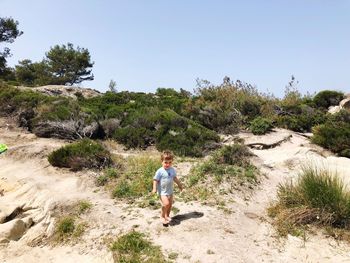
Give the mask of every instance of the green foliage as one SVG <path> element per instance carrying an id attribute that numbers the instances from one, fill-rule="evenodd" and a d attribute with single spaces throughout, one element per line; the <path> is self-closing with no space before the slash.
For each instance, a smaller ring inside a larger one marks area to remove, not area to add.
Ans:
<path id="1" fill-rule="evenodd" d="M 111 244 L 111 249 L 113 253 L 114 262 L 135 263 L 147 262 L 158 263 L 165 263 L 166 261 L 161 251 L 160 247 L 152 245 L 150 241 L 146 239 L 144 234 L 136 231 L 132 231 L 121 236 L 115 241 Z"/>
<path id="2" fill-rule="evenodd" d="M 80 83 L 85 80 L 92 80 L 95 78 L 91 73 L 92 69 L 89 69 L 93 67 L 93 62 L 90 61 L 90 54 L 87 49 L 78 47 L 75 49 L 72 43 L 68 43 L 67 46 L 65 45 L 60 46 L 56 45 L 52 48 L 46 54 L 46 58 L 47 64 L 49 71 L 52 75 L 53 79 L 51 84 L 64 85 L 71 85 Z"/>
<path id="3" fill-rule="evenodd" d="M 207 144 L 215 142 L 218 142 L 219 138 L 215 133 L 205 128 L 190 120 L 179 115 L 171 110 L 161 110 L 151 107 L 153 108 L 142 108 L 137 111 L 131 111 L 122 123 L 125 126 L 115 131 L 113 138 L 130 148 L 134 148 L 138 147 L 145 148 L 150 145 L 155 144 L 158 150 L 170 149 L 178 155 L 197 156 L 202 156 L 204 150 Z"/>
<path id="4" fill-rule="evenodd" d="M 237 189 L 241 189 L 245 187 L 251 188 L 258 183 L 258 178 L 259 172 L 257 168 L 250 163 L 249 158 L 252 155 L 246 146 L 239 144 L 229 146 L 225 146 L 218 150 L 213 154 L 212 158 L 194 167 L 186 179 L 187 190 L 184 195 L 186 200 L 200 200 L 208 202 L 213 202 L 217 204 L 224 202 L 225 201 L 220 199 L 223 198 L 224 194 L 231 193 Z"/>
<path id="5" fill-rule="evenodd" d="M 38 86 L 52 84 L 52 76 L 45 61 L 37 62 L 33 63 L 31 60 L 27 59 L 21 61 L 19 61 L 19 64 L 15 66 L 15 72 L 16 80 L 23 85 L 28 86 Z"/>
<path id="6" fill-rule="evenodd" d="M 325 122 L 326 116 L 324 112 L 306 105 L 304 103 L 300 105 L 295 105 L 287 107 L 284 107 L 284 110 L 289 113 L 288 115 L 278 116 L 275 117 L 277 126 L 288 129 L 298 132 L 310 132 L 313 126 L 320 124 Z"/>
<path id="7" fill-rule="evenodd" d="M 243 144 L 232 144 L 234 145 L 225 146 L 220 149 L 214 153 L 213 157 L 213 161 L 217 164 L 230 165 L 234 165 L 244 167 L 248 167 L 250 164 L 249 157 L 253 156 L 248 147 L 247 147 Z"/>
<path id="8" fill-rule="evenodd" d="M 89 139 L 84 139 L 82 140 L 63 147 L 53 152 L 48 156 L 48 160 L 52 166 L 71 168 L 73 170 L 80 170 L 84 168 L 102 168 L 107 166 L 112 163 L 110 155 L 108 151 L 104 149 L 102 145 Z"/>
<path id="9" fill-rule="evenodd" d="M 12 18 L 0 17 L 0 43 L 5 42 L 9 43 L 13 43 L 16 38 L 23 34 L 23 32 L 18 29 L 18 21 L 16 21 Z M 4 79 L 3 78 L 10 73 L 11 73 L 9 69 L 6 66 L 7 63 L 6 58 L 10 56 L 11 56 L 9 48 L 5 47 L 3 51 L 0 51 L 0 78 Z"/>
<path id="10" fill-rule="evenodd" d="M 91 62 L 90 54 L 87 49 L 78 47 L 75 49 L 72 43 L 62 46 L 56 45 L 49 50 L 46 54 L 46 58 L 39 62 L 32 63 L 32 61 L 27 59 L 20 61 L 15 70 L 16 80 L 22 84 L 31 86 L 44 85 L 69 85 L 78 84 L 86 80 L 94 80 L 94 77 L 92 73 L 93 62 Z"/>
<path id="11" fill-rule="evenodd" d="M 62 98 L 62 99 L 54 101 L 54 103 L 48 103 L 42 104 L 38 107 L 37 112 L 37 118 L 36 116 L 37 121 L 62 121 L 72 119 L 70 118 L 79 114 L 79 105 L 75 102 L 71 100 Z"/>
<path id="12" fill-rule="evenodd" d="M 295 230 L 298 226 L 309 224 L 348 228 L 350 221 L 350 193 L 345 190 L 345 186 L 342 180 L 335 174 L 324 168 L 319 168 L 315 166 L 304 166 L 297 182 L 295 183 L 288 183 L 279 185 L 278 194 L 278 203 L 268 209 L 271 217 L 276 217 L 277 228 L 283 236 Z"/>
<path id="13" fill-rule="evenodd" d="M 132 198 L 144 196 L 150 192 L 152 188 L 153 177 L 155 172 L 160 166 L 160 160 L 146 156 L 141 156 L 128 159 L 128 164 L 126 169 L 123 174 L 119 177 L 112 193 L 113 197 L 120 198 Z"/>
<path id="14" fill-rule="evenodd" d="M 240 81 L 232 82 L 226 77 L 221 85 L 216 86 L 205 80 L 197 80 L 197 85 L 196 96 L 191 99 L 187 104 L 184 112 L 186 116 L 198 122 L 208 128 L 217 131 L 230 134 L 238 132 L 241 125 L 246 124 L 262 113 L 266 113 L 267 106 L 270 102 L 271 99 L 267 96 L 261 94 L 251 85 Z M 262 105 L 266 108 L 263 110 Z"/>
<path id="15" fill-rule="evenodd" d="M 54 242 L 66 242 L 70 240 L 75 240 L 79 238 L 84 232 L 86 227 L 86 223 L 82 222 L 79 223 L 76 217 L 77 216 L 67 215 L 58 219 L 53 237 Z"/>
<path id="16" fill-rule="evenodd" d="M 58 222 L 57 226 L 57 230 L 60 234 L 65 235 L 65 234 L 69 234 L 73 233 L 73 232 L 75 228 L 75 219 L 73 217 L 69 216 L 63 218 Z"/>
<path id="17" fill-rule="evenodd" d="M 313 101 L 316 106 L 319 107 L 327 109 L 331 106 L 338 105 L 340 101 L 344 98 L 344 93 L 330 90 L 324 90 L 322 91 L 321 91 L 314 96 Z"/>
<path id="18" fill-rule="evenodd" d="M 82 214 L 88 211 L 92 208 L 92 203 L 90 201 L 84 200 L 80 200 L 82 201 L 79 201 L 77 205 L 78 207 L 78 214 Z"/>
<path id="19" fill-rule="evenodd" d="M 326 123 L 313 127 L 313 133 L 312 142 L 330 150 L 342 156 L 350 158 L 350 113 L 344 110 L 334 115 L 329 117 Z"/>
<path id="20" fill-rule="evenodd" d="M 36 107 L 41 103 L 49 102 L 53 100 L 49 97 L 36 92 L 26 90 L 22 91 L 12 87 L 3 84 L 0 88 L 0 112 L 3 114 L 10 114 L 16 112 L 20 110 L 32 109 Z"/>
<path id="21" fill-rule="evenodd" d="M 261 117 L 257 117 L 250 123 L 250 127 L 249 128 L 253 134 L 258 135 L 266 134 L 268 132 L 272 129 L 273 125 L 271 120 Z"/>

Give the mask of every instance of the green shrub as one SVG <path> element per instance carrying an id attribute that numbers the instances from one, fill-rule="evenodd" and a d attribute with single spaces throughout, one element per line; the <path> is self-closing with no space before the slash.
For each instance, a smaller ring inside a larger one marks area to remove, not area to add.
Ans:
<path id="1" fill-rule="evenodd" d="M 153 144 L 154 144 L 155 140 L 154 132 L 146 128 L 142 127 L 138 128 L 130 126 L 120 128 L 115 131 L 113 135 L 113 138 L 124 145 L 128 148 L 142 148 L 144 149 Z"/>
<path id="2" fill-rule="evenodd" d="M 314 96 L 313 101 L 317 107 L 319 107 L 327 109 L 331 106 L 338 105 L 340 101 L 344 98 L 344 93 L 330 90 L 329 90 L 320 91 L 320 92 Z"/>
<path id="3" fill-rule="evenodd" d="M 92 208 L 92 203 L 90 201 L 84 200 L 80 200 L 82 201 L 79 201 L 77 205 L 78 207 L 78 214 L 82 214 L 88 211 Z"/>
<path id="4" fill-rule="evenodd" d="M 213 154 L 213 160 L 216 164 L 233 165 L 244 167 L 246 167 L 250 165 L 249 157 L 253 155 L 250 151 L 248 147 L 243 144 L 234 144 L 232 145 L 224 146 Z"/>
<path id="5" fill-rule="evenodd" d="M 77 222 L 77 218 L 74 216 L 68 215 L 62 217 L 58 219 L 53 237 L 54 242 L 64 242 L 75 239 L 79 238 L 84 232 L 86 228 L 87 224 L 83 222 L 79 223 Z"/>
<path id="6" fill-rule="evenodd" d="M 160 160 L 146 156 L 141 156 L 139 157 L 129 158 L 127 167 L 123 174 L 119 177 L 112 193 L 113 197 L 118 198 L 132 198 L 146 196 L 152 189 L 152 184 L 155 171 L 160 167 Z"/>
<path id="7" fill-rule="evenodd" d="M 105 186 L 103 185 L 107 184 L 109 178 L 107 178 L 109 177 L 105 175 L 101 175 L 97 177 L 96 180 L 96 185 L 99 186 Z"/>
<path id="8" fill-rule="evenodd" d="M 330 116 L 326 123 L 314 127 L 313 132 L 312 142 L 332 151 L 333 152 L 338 154 L 338 155 L 350 158 L 350 113 L 344 110 L 334 115 Z"/>
<path id="9" fill-rule="evenodd" d="M 113 136 L 116 140 L 122 143 L 128 148 L 134 148 L 138 147 L 145 148 L 151 145 L 155 144 L 158 150 L 171 149 L 176 155 L 195 156 L 202 156 L 207 146 L 219 141 L 219 138 L 217 134 L 190 120 L 179 115 L 175 112 L 171 110 L 161 110 L 153 107 L 139 109 L 138 111 L 131 111 L 122 123 L 123 127 L 116 130 Z"/>
<path id="10" fill-rule="evenodd" d="M 144 234 L 136 231 L 132 231 L 128 233 L 121 236 L 115 241 L 111 244 L 111 249 L 113 253 L 113 257 L 115 262 L 133 263 L 144 262 L 161 263 L 165 263 L 166 261 L 163 255 L 159 246 L 154 246 L 150 241 L 146 239 Z"/>
<path id="11" fill-rule="evenodd" d="M 250 163 L 249 157 L 252 155 L 246 146 L 239 144 L 229 146 L 225 146 L 213 153 L 212 158 L 198 165 L 191 169 L 190 174 L 186 178 L 187 191 L 183 194 L 186 200 L 200 200 L 208 202 L 213 202 L 217 204 L 224 201 L 222 198 L 224 194 L 231 193 L 236 189 L 251 188 L 258 183 L 259 170 Z"/>
<path id="12" fill-rule="evenodd" d="M 257 117 L 250 123 L 250 127 L 249 128 L 253 134 L 258 135 L 266 134 L 267 132 L 271 130 L 273 126 L 271 121 L 268 119 L 260 117 Z"/>
<path id="13" fill-rule="evenodd" d="M 321 111 L 306 105 L 298 105 L 294 106 L 290 106 L 284 110 L 290 113 L 288 114 L 290 115 L 276 116 L 276 122 L 277 126 L 288 129 L 298 132 L 310 132 L 313 126 L 324 123 L 326 119 L 325 113 Z"/>
<path id="14" fill-rule="evenodd" d="M 57 230 L 60 234 L 65 235 L 65 234 L 69 234 L 73 233 L 73 232 L 75 228 L 75 219 L 73 217 L 69 216 L 63 218 L 58 222 L 57 226 Z"/>
<path id="15" fill-rule="evenodd" d="M 279 185 L 278 192 L 278 203 L 268 209 L 270 216 L 276 217 L 277 227 L 281 234 L 285 235 L 291 231 L 295 231 L 298 226 L 309 224 L 314 224 L 318 225 L 348 228 L 350 225 L 350 193 L 345 190 L 345 186 L 342 180 L 335 174 L 324 168 L 319 168 L 310 166 L 304 166 L 297 182 L 295 183 L 288 183 Z"/>
<path id="16" fill-rule="evenodd" d="M 53 152 L 48 156 L 48 160 L 53 166 L 70 168 L 75 171 L 80 170 L 84 168 L 97 168 L 99 169 L 111 165 L 112 161 L 111 160 L 110 153 L 106 150 L 100 144 L 89 139 L 84 139 L 82 140 L 63 147 Z"/>
<path id="17" fill-rule="evenodd" d="M 29 90 L 20 90 L 6 85 L 1 87 L 0 88 L 0 114 L 10 114 L 17 111 L 21 109 L 22 111 L 27 109 L 31 109 L 35 108 L 41 103 L 52 101 L 52 99 L 48 96 L 43 95 L 40 93 Z"/>

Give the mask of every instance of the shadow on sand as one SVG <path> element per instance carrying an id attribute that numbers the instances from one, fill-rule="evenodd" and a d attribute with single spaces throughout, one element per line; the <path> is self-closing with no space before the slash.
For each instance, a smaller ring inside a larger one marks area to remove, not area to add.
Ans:
<path id="1" fill-rule="evenodd" d="M 205 214 L 201 212 L 199 212 L 193 211 L 195 212 L 191 212 L 184 214 L 179 214 L 174 216 L 169 224 L 171 226 L 179 225 L 182 221 L 194 218 L 199 218 L 203 216 Z"/>

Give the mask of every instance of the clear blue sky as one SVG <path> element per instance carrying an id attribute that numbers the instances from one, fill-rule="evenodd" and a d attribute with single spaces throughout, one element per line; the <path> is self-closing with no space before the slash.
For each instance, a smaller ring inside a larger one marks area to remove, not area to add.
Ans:
<path id="1" fill-rule="evenodd" d="M 280 97 L 292 74 L 299 81 L 298 88 L 304 94 L 308 92 L 312 93 L 326 89 L 338 90 L 346 92 L 350 92 L 350 0 L 248 0 L 244 1 L 224 0 L 98 0 L 21 0 L 0 0 L 0 17 L 12 17 L 20 22 L 19 28 L 25 33 L 10 46 L 13 56 L 9 60 L 9 65 L 13 66 L 23 59 L 39 61 L 52 46 L 69 42 L 88 49 L 95 64 L 93 68 L 95 80 L 82 82 L 82 86 L 94 88 L 103 92 L 108 90 L 109 80 L 114 79 L 119 90 L 154 92 L 159 87 L 182 88 L 192 92 L 196 85 L 195 78 L 206 79 L 216 84 L 220 84 L 224 76 L 228 76 L 233 80 L 239 79 L 254 85 L 262 92 L 269 91 Z"/>

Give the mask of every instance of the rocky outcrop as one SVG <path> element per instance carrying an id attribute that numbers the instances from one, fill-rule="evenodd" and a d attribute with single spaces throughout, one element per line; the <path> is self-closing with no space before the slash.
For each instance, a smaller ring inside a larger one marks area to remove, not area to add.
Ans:
<path id="1" fill-rule="evenodd" d="M 37 91 L 50 96 L 59 96 L 70 97 L 74 99 L 76 99 L 79 97 L 90 98 L 102 95 L 99 91 L 93 89 L 70 86 L 58 85 L 46 85 L 48 86 L 34 87 L 19 87 L 19 89 L 25 90 L 29 89 L 35 91 Z"/>
<path id="2" fill-rule="evenodd" d="M 345 109 L 350 110 L 350 97 L 349 97 L 345 99 L 344 99 L 340 102 L 339 106 Z"/>
<path id="3" fill-rule="evenodd" d="M 333 106 L 329 107 L 328 112 L 332 114 L 334 114 L 338 112 L 343 109 L 348 110 L 350 110 L 350 94 L 346 94 L 344 99 L 341 101 L 340 101 L 339 105 L 335 106 Z"/>

